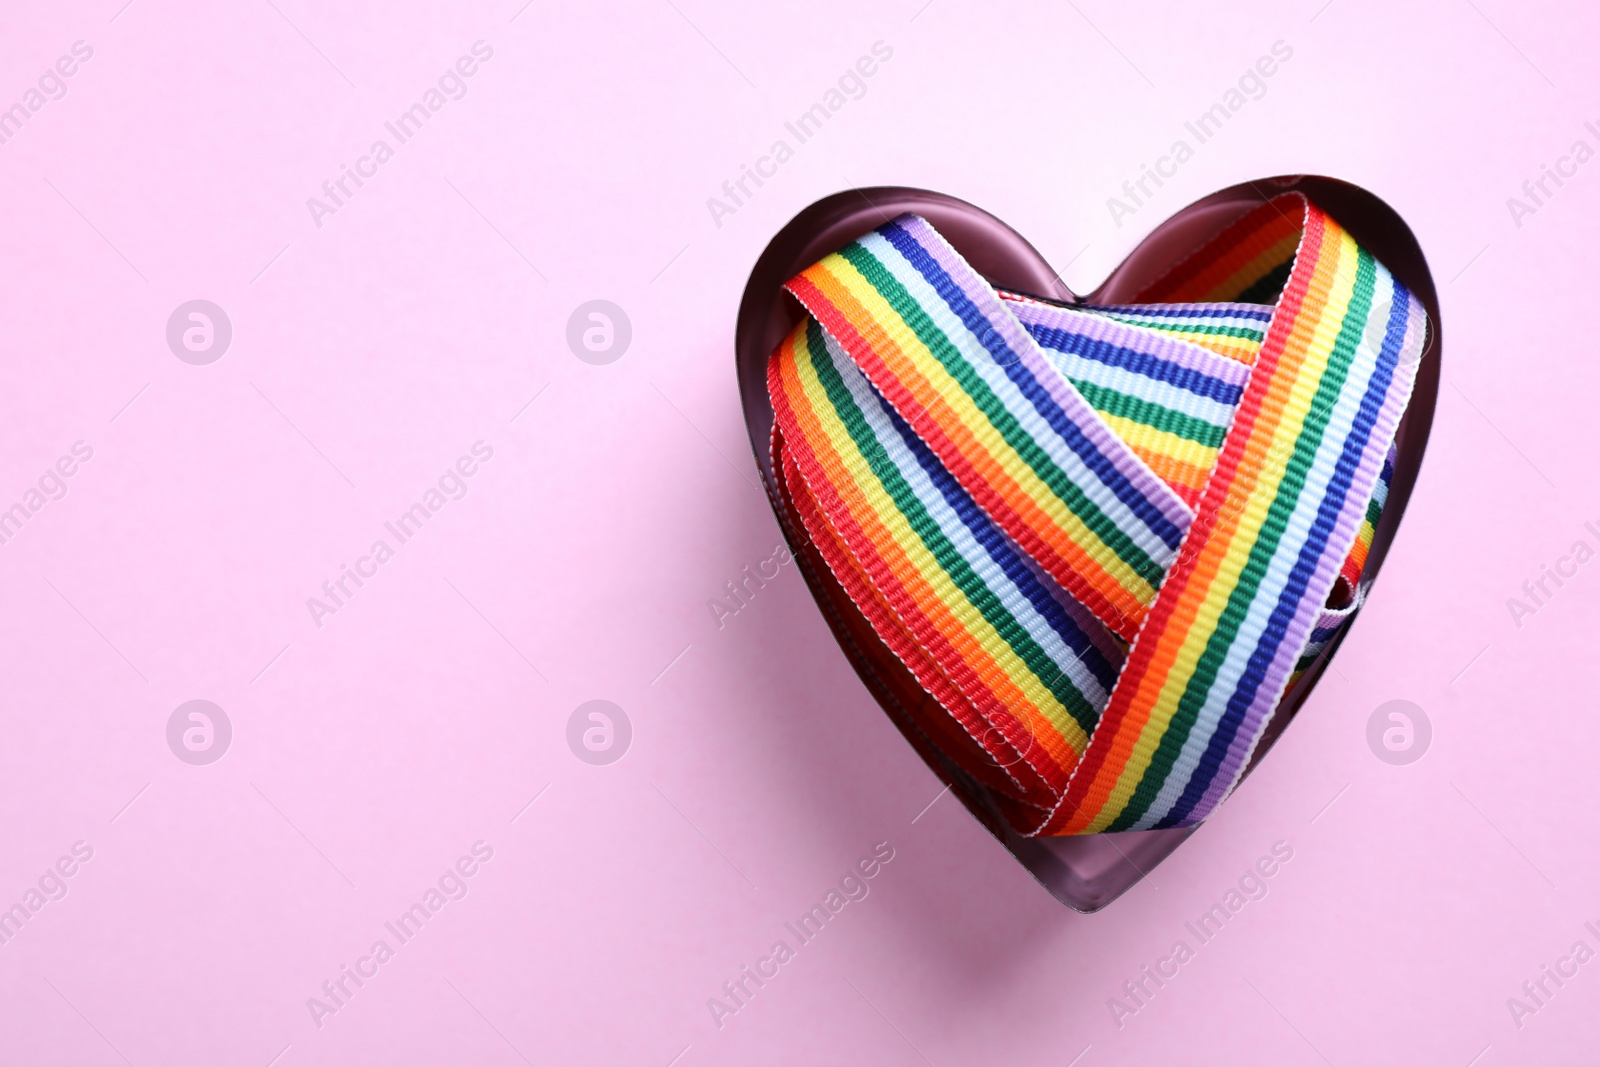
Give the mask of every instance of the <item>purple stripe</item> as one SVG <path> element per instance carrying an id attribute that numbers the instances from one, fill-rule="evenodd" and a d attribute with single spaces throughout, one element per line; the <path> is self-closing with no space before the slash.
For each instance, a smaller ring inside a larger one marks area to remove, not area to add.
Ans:
<path id="1" fill-rule="evenodd" d="M 1324 607 L 1313 626 L 1313 639 L 1324 631 L 1332 632 L 1352 616 L 1359 605 L 1359 601 L 1347 607 L 1335 609 Z"/>

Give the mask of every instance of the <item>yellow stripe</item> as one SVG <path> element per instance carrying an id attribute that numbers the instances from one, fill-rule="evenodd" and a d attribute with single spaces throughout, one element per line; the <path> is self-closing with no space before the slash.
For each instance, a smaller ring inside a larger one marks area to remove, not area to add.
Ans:
<path id="1" fill-rule="evenodd" d="M 1126 443 L 1143 458 L 1149 453 L 1208 470 L 1214 467 L 1219 449 L 1201 444 L 1173 433 L 1119 416 L 1099 412 L 1104 422 Z"/>
<path id="2" fill-rule="evenodd" d="M 1019 716 L 1059 766 L 1071 768 L 1088 740 L 1081 726 L 955 584 L 913 530 L 874 473 L 833 406 L 811 363 L 814 357 L 803 344 L 795 344 L 796 379 L 812 415 L 827 436 L 831 449 L 850 476 L 849 488 L 857 489 L 864 503 L 916 568 L 915 577 L 925 583 L 966 630 L 965 635 L 945 634 L 979 676 L 992 686 L 995 682 L 962 644 L 975 643 L 1004 673 L 1006 686 L 1021 691 L 1032 705 Z M 1040 731 L 1041 720 L 1050 725 L 1051 731 Z M 870 579 L 870 571 L 862 567 L 862 573 Z M 896 574 L 905 583 L 906 575 Z M 906 583 L 911 593 L 914 583 Z"/>
<path id="3" fill-rule="evenodd" d="M 1248 365 L 1253 364 L 1263 342 L 1251 338 L 1185 330 L 1161 330 L 1165 335 L 1185 340 L 1205 348 L 1215 353 Z"/>
<path id="4" fill-rule="evenodd" d="M 1086 829 L 1089 833 L 1103 830 L 1123 811 L 1148 767 L 1231 594 L 1239 584 L 1250 542 L 1240 537 L 1240 531 L 1259 532 L 1285 475 L 1286 464 L 1252 464 L 1261 476 L 1252 484 L 1236 483 L 1235 490 L 1245 492 L 1247 502 L 1225 552 L 1208 545 L 1207 557 L 1218 558 L 1218 565 L 1166 678 L 1107 802 Z M 1338 257 L 1321 312 L 1314 325 L 1298 320 L 1285 352 L 1306 352 L 1274 430 L 1266 453 L 1291 454 L 1324 371 L 1353 294 L 1358 261 L 1358 248 L 1348 234 L 1329 223 L 1322 255 L 1330 254 L 1325 243 L 1338 240 Z M 1303 307 L 1315 306 L 1310 296 Z"/>

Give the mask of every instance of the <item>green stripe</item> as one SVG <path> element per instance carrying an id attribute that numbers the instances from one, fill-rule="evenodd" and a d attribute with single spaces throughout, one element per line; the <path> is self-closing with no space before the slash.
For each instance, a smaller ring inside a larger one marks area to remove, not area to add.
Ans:
<path id="1" fill-rule="evenodd" d="M 1094 408 L 1102 414 L 1128 419 L 1141 425 L 1164 431 L 1208 447 L 1219 448 L 1226 435 L 1226 429 L 1155 403 L 1086 381 L 1070 379 Z"/>
<path id="2" fill-rule="evenodd" d="M 1365 516 L 1365 521 L 1371 524 L 1375 530 L 1381 516 L 1384 505 L 1384 499 L 1382 499 L 1375 493 L 1374 497 L 1369 501 Z"/>
<path id="3" fill-rule="evenodd" d="M 1132 797 L 1107 830 L 1112 831 L 1130 828 L 1145 814 L 1167 778 L 1214 686 L 1217 674 L 1226 659 L 1301 496 L 1307 476 L 1322 445 L 1324 431 L 1351 368 L 1371 310 L 1376 273 L 1374 260 L 1363 250 L 1358 250 L 1358 268 L 1350 303 L 1347 308 L 1328 365 L 1321 378 L 1276 495 L 1227 604 L 1187 684 L 1176 711 Z"/>
<path id="4" fill-rule="evenodd" d="M 1165 572 L 1117 523 L 1104 513 L 1055 463 L 997 398 L 956 347 L 884 265 L 862 246 L 853 243 L 839 253 L 868 281 L 958 383 L 1012 449 L 1058 497 L 1116 556 L 1153 587 L 1158 586 Z"/>
<path id="5" fill-rule="evenodd" d="M 827 353 L 821 327 L 812 318 L 806 331 L 810 362 L 835 411 L 877 479 L 915 533 L 957 587 L 1086 732 L 1092 730 L 1100 714 L 1006 607 L 946 536 L 890 458 L 884 446 L 862 414 Z"/>

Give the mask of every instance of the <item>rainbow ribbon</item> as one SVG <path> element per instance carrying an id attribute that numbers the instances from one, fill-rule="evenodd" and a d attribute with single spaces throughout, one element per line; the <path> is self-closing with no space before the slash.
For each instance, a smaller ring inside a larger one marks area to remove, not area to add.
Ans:
<path id="1" fill-rule="evenodd" d="M 993 288 L 922 218 L 905 214 L 802 272 L 787 285 L 809 312 L 769 360 L 773 460 L 786 506 L 872 629 L 929 694 L 918 724 L 930 740 L 982 784 L 1019 834 L 1058 835 L 1196 825 L 1235 787 L 1282 694 L 1356 611 L 1360 575 L 1393 471 L 1393 441 L 1426 339 L 1426 315 L 1414 296 L 1302 194 L 1286 194 L 1251 211 L 1123 307 L 1064 306 Z"/>

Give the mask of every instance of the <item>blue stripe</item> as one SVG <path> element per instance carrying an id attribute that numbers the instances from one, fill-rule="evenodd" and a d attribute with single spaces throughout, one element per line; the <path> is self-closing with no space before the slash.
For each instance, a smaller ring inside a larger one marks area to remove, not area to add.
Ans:
<path id="1" fill-rule="evenodd" d="M 1311 534 L 1304 544 L 1287 583 L 1217 727 L 1177 803 L 1157 825 L 1157 829 L 1180 825 L 1203 795 L 1214 778 L 1277 651 L 1279 642 L 1300 602 L 1337 519 L 1392 380 L 1409 318 L 1410 293 L 1396 280 L 1390 279 L 1395 296 L 1384 344 L 1376 368 L 1318 510 Z"/>
<path id="2" fill-rule="evenodd" d="M 1120 346 L 1065 329 L 1028 323 L 1026 329 L 1042 347 L 1076 355 L 1110 366 L 1126 370 L 1157 381 L 1161 381 L 1223 404 L 1236 407 L 1242 398 L 1243 386 L 1229 383 L 1190 368 L 1179 366 L 1145 352 Z"/>
<path id="3" fill-rule="evenodd" d="M 1176 550 L 1184 532 L 1156 508 L 1095 445 L 1033 377 L 989 321 L 948 273 L 899 224 L 889 223 L 878 231 L 933 287 L 1003 368 L 1005 373 L 1064 442 L 1139 520 L 1170 548 Z"/>

